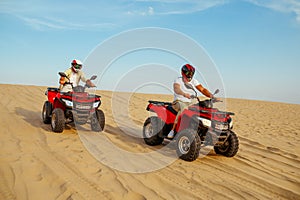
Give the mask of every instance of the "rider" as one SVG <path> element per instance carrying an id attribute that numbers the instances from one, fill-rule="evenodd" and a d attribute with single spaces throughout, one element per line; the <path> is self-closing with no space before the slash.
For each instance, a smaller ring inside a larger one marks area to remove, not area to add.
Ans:
<path id="1" fill-rule="evenodd" d="M 181 73 L 182 77 L 178 77 L 174 82 L 173 85 L 174 93 L 174 97 L 173 108 L 178 112 L 175 120 L 172 129 L 167 136 L 169 138 L 173 138 L 174 136 L 174 130 L 176 126 L 178 119 L 178 118 L 183 111 L 185 109 L 190 105 L 192 104 L 191 98 L 195 94 L 193 89 L 189 89 L 187 85 L 191 87 L 195 88 L 207 97 L 212 98 L 214 98 L 213 94 L 211 93 L 205 88 L 195 79 L 193 77 L 195 72 L 195 68 L 192 65 L 188 64 L 184 64 L 181 69 Z"/>
<path id="2" fill-rule="evenodd" d="M 81 61 L 76 59 L 74 59 L 71 63 L 71 67 L 67 69 L 64 73 L 66 74 L 73 86 L 74 87 L 78 86 L 80 80 L 84 82 L 90 87 L 95 87 L 95 86 L 90 80 L 85 78 L 84 74 L 81 70 L 83 65 Z M 60 82 L 59 80 L 60 86 L 60 88 L 59 86 L 61 92 L 71 92 L 72 90 L 72 86 L 69 84 L 65 84 L 66 81 L 68 81 L 67 78 L 63 77 L 60 77 Z"/>

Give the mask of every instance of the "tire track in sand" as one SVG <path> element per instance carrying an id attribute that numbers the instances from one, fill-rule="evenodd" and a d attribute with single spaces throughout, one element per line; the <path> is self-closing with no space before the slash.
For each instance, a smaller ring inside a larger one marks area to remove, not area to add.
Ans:
<path id="1" fill-rule="evenodd" d="M 0 179 L 1 177 L 2 181 L 0 181 L 0 199 L 7 200 L 11 200 L 16 199 L 16 196 L 12 193 L 10 188 L 7 185 L 9 184 L 3 181 L 4 179 L 5 181 L 4 175 L 2 171 L 3 169 L 1 165 L 0 167 Z"/>
<path id="2" fill-rule="evenodd" d="M 59 171 L 60 173 L 58 176 L 63 178 L 70 187 L 74 189 L 85 199 L 113 199 L 106 192 L 97 185 L 86 178 L 72 165 L 62 158 L 55 152 L 51 151 L 47 145 L 40 141 L 36 141 L 36 147 L 39 149 L 34 153 L 36 158 L 55 173 L 55 172 Z M 47 158 L 47 161 L 43 160 L 43 158 Z"/>

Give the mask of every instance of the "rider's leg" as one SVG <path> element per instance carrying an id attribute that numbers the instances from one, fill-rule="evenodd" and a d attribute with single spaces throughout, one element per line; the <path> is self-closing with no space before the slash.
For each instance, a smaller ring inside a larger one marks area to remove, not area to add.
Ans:
<path id="1" fill-rule="evenodd" d="M 185 109 L 189 106 L 189 104 L 191 103 L 187 102 L 176 101 L 175 103 L 174 101 L 173 107 L 177 112 L 178 110 L 178 112 L 175 119 L 173 126 L 171 130 L 167 136 L 167 138 L 171 138 L 170 139 L 174 137 L 174 131 L 176 127 L 178 120 L 178 118 L 184 110 Z"/>

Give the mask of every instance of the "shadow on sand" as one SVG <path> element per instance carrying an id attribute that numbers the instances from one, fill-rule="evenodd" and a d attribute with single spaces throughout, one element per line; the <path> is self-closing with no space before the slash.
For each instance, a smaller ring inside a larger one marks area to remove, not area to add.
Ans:
<path id="1" fill-rule="evenodd" d="M 21 107 L 17 107 L 15 111 L 15 113 L 19 116 L 21 116 L 23 120 L 32 126 L 36 128 L 40 128 L 48 132 L 52 132 L 51 125 L 49 124 L 44 124 L 42 118 L 42 114 L 40 110 L 39 112 L 26 109 L 25 109 Z M 74 130 L 75 125 L 73 124 L 68 124 L 65 126 L 65 130 Z"/>

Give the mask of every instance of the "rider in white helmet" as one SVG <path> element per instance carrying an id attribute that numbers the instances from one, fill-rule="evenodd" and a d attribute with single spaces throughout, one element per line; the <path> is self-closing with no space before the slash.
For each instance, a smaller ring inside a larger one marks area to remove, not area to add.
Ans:
<path id="1" fill-rule="evenodd" d="M 84 82 L 89 86 L 91 87 L 95 87 L 95 86 L 90 80 L 85 78 L 84 73 L 81 71 L 83 63 L 79 60 L 75 59 L 71 62 L 71 67 L 67 69 L 64 73 L 66 74 L 73 86 L 74 87 L 78 86 L 80 80 Z M 59 82 L 60 84 L 60 88 L 61 92 L 71 92 L 72 90 L 72 86 L 69 84 L 65 84 L 66 81 L 68 81 L 67 78 L 63 77 L 61 77 Z"/>

